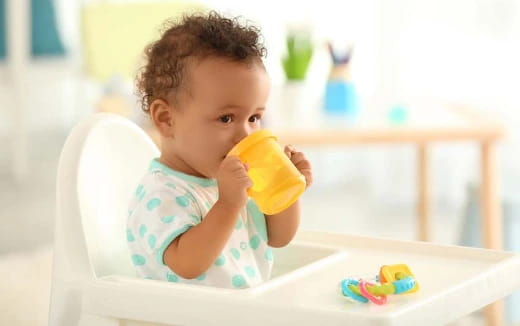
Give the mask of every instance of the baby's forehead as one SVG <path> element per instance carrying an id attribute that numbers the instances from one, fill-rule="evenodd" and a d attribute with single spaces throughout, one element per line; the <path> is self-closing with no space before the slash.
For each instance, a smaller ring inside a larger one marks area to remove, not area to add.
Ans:
<path id="1" fill-rule="evenodd" d="M 216 55 L 205 55 L 186 59 L 185 66 L 185 74 L 188 75 L 196 71 L 199 72 L 207 72 L 211 73 L 218 72 L 228 72 L 232 69 L 247 70 L 255 70 L 259 68 L 265 72 L 265 67 L 261 58 L 250 58 L 242 60 L 238 60 L 224 56 Z"/>
<path id="2" fill-rule="evenodd" d="M 207 58 L 192 62 L 185 67 L 183 82 L 191 88 L 195 87 L 197 88 L 205 86 L 217 87 L 232 84 L 238 84 L 234 86 L 246 86 L 251 83 L 257 83 L 261 80 L 265 80 L 267 76 L 266 71 L 261 61 L 257 62 L 251 62 L 233 61 L 226 58 L 212 57 Z"/>
<path id="3" fill-rule="evenodd" d="M 254 62 L 239 61 L 233 60 L 223 57 L 213 57 L 196 58 L 191 59 L 184 65 L 180 87 L 174 91 L 175 100 L 182 101 L 199 102 L 203 102 L 207 104 L 211 101 L 224 105 L 223 103 L 237 103 L 249 107 L 252 101 L 257 102 L 261 102 L 270 89 L 270 83 L 269 78 L 261 60 Z"/>

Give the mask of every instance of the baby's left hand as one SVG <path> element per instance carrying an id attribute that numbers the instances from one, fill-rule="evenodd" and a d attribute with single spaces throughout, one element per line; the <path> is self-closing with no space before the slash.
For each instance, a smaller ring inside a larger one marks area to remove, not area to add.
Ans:
<path id="1" fill-rule="evenodd" d="M 302 152 L 296 151 L 291 145 L 287 145 L 284 149 L 285 154 L 288 156 L 291 161 L 301 173 L 305 176 L 306 180 L 306 187 L 309 187 L 312 183 L 312 168 L 310 163 Z"/>

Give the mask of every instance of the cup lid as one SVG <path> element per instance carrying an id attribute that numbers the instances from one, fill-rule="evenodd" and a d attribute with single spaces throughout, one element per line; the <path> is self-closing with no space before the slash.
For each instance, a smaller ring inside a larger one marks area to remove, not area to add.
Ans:
<path id="1" fill-rule="evenodd" d="M 269 130 L 265 129 L 261 129 L 252 133 L 243 139 L 231 149 L 227 156 L 234 155 L 238 156 L 244 152 L 250 147 L 266 138 L 272 138 L 277 139 Z"/>

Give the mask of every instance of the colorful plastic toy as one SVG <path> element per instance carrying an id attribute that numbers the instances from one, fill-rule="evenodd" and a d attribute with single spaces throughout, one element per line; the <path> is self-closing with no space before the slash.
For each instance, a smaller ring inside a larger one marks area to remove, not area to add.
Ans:
<path id="1" fill-rule="evenodd" d="M 376 304 L 381 305 L 386 304 L 388 295 L 409 294 L 419 290 L 419 285 L 415 277 L 406 264 L 398 264 L 396 265 L 385 265 L 380 268 L 379 275 L 376 276 L 376 280 L 379 284 L 372 283 L 362 279 L 358 280 L 352 279 L 345 279 L 341 281 L 341 290 L 343 295 L 355 301 L 366 303 L 370 301 Z"/>

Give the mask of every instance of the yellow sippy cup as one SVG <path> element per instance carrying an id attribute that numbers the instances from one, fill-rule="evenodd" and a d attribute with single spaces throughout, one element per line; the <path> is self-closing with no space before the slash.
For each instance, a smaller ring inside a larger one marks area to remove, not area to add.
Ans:
<path id="1" fill-rule="evenodd" d="M 253 182 L 253 186 L 248 189 L 249 196 L 253 198 L 261 211 L 268 215 L 276 214 L 284 210 L 293 204 L 305 190 L 306 184 L 305 178 L 292 163 L 278 143 L 276 137 L 269 131 L 265 129 L 254 132 L 242 140 L 232 148 L 228 155 L 235 155 L 244 163 L 249 167 L 248 174 Z"/>

